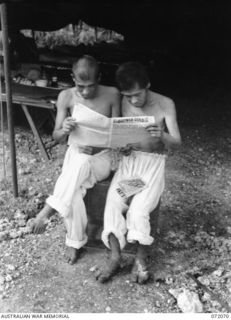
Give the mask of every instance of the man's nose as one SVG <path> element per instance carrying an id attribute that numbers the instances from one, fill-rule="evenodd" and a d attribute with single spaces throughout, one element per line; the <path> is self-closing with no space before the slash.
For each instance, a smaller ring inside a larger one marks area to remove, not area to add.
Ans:
<path id="1" fill-rule="evenodd" d="M 82 95 L 87 95 L 89 93 L 89 89 L 88 88 L 84 88 L 82 92 L 84 94 Z"/>
<path id="2" fill-rule="evenodd" d="M 133 104 L 137 103 L 138 100 L 137 97 L 131 97 L 131 103 Z"/>

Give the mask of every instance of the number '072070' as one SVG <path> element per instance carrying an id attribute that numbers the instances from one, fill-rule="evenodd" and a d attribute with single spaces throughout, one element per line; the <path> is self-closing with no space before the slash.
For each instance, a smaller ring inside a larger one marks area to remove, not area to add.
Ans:
<path id="1" fill-rule="evenodd" d="M 211 314 L 211 318 L 214 319 L 229 319 L 230 318 L 230 314 L 226 313 L 213 313 L 215 314 Z"/>

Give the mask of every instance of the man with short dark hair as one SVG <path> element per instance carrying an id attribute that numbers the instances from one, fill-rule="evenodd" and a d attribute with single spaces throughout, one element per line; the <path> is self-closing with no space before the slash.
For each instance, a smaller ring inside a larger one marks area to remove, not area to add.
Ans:
<path id="1" fill-rule="evenodd" d="M 153 116 L 155 120 L 154 124 L 145 128 L 151 136 L 137 144 L 130 145 L 130 150 L 126 150 L 120 161 L 118 169 L 113 177 L 107 197 L 104 215 L 104 229 L 102 235 L 102 239 L 104 243 L 111 251 L 111 255 L 106 268 L 98 272 L 96 276 L 100 282 L 104 282 L 111 278 L 118 270 L 120 266 L 121 252 L 127 242 L 138 244 L 137 252 L 132 270 L 132 280 L 142 284 L 147 281 L 149 277 L 146 261 L 148 249 L 155 239 L 151 236 L 150 213 L 158 206 L 164 187 L 164 178 L 166 150 L 170 148 L 175 148 L 181 144 L 181 138 L 177 122 L 175 106 L 172 100 L 164 96 L 150 90 L 150 84 L 148 75 L 144 67 L 138 63 L 134 62 L 129 62 L 120 66 L 116 74 L 116 79 L 121 92 L 123 96 L 122 105 L 122 116 L 132 117 L 147 116 Z M 131 197 L 123 197 L 118 191 L 122 180 L 135 179 L 141 179 L 145 184 L 145 188 Z"/>
<path id="2" fill-rule="evenodd" d="M 80 131 L 74 129 L 78 128 L 78 121 L 91 119 L 92 123 L 101 124 L 108 121 L 108 117 L 116 117 L 120 115 L 120 96 L 118 90 L 113 87 L 103 86 L 99 84 L 100 76 L 98 64 L 94 58 L 90 56 L 84 56 L 73 64 L 72 70 L 75 87 L 64 90 L 59 94 L 57 102 L 57 113 L 55 127 L 53 133 L 53 138 L 60 143 L 65 143 L 68 137 L 68 150 L 66 152 L 61 174 L 58 179 L 55 186 L 53 195 L 49 196 L 44 207 L 37 216 L 34 223 L 33 229 L 35 233 L 39 233 L 45 230 L 47 219 L 57 211 L 64 218 L 64 222 L 67 230 L 66 241 L 66 245 L 70 247 L 69 262 L 72 264 L 76 262 L 79 256 L 80 250 L 87 242 L 86 225 L 87 227 L 87 217 L 86 210 L 83 199 L 87 189 L 93 187 L 96 182 L 106 179 L 109 175 L 112 168 L 111 163 L 112 159 L 109 149 L 92 148 L 84 143 L 84 137 L 81 136 L 81 145 L 78 144 L 77 139 Z"/>

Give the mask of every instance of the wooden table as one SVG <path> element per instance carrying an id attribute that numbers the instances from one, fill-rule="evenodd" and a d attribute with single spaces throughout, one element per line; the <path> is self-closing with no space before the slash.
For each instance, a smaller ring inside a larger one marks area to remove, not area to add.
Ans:
<path id="1" fill-rule="evenodd" d="M 17 104 L 21 106 L 24 113 L 27 119 L 31 129 L 37 141 L 43 156 L 47 160 L 49 160 L 49 154 L 48 154 L 39 132 L 38 126 L 35 123 L 29 111 L 29 107 L 43 108 L 48 109 L 53 119 L 55 120 L 55 116 L 56 104 L 57 97 L 61 89 L 55 89 L 43 87 L 32 86 L 15 83 L 12 83 L 12 100 L 13 104 Z M 1 96 L 2 101 L 6 101 L 6 95 L 3 88 L 3 92 Z"/>

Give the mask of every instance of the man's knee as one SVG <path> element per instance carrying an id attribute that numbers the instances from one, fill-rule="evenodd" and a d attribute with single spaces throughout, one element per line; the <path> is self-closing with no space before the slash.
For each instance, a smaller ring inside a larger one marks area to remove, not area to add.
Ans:
<path id="1" fill-rule="evenodd" d="M 87 162 L 89 162 L 89 158 L 92 157 L 87 154 L 81 153 L 83 154 L 78 154 L 77 161 L 78 163 L 83 164 Z"/>
<path id="2" fill-rule="evenodd" d="M 74 167 L 76 171 L 77 170 L 90 169 L 91 165 L 89 160 L 89 156 L 84 154 L 80 154 L 76 160 Z"/>
<path id="3" fill-rule="evenodd" d="M 92 158 L 90 162 L 91 166 L 96 178 L 99 182 L 104 180 L 108 178 L 110 176 L 111 172 L 111 165 L 109 161 L 100 161 L 100 159 L 96 159 Z"/>

